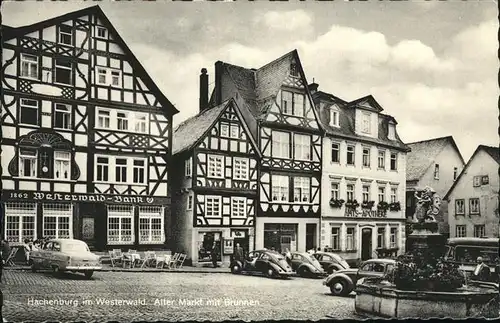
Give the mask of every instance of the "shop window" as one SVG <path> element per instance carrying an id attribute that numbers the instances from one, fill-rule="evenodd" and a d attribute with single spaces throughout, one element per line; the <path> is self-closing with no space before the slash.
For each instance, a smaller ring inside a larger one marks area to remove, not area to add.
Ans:
<path id="1" fill-rule="evenodd" d="M 108 244 L 134 244 L 134 221 L 133 223 L 134 210 L 132 206 L 124 205 L 108 205 L 108 230 L 107 234 L 108 240 Z"/>
<path id="2" fill-rule="evenodd" d="M 43 237 L 51 238 L 56 239 L 71 239 L 73 236 L 72 218 L 73 218 L 73 204 L 64 204 L 43 204 Z"/>
<path id="3" fill-rule="evenodd" d="M 5 239 L 12 244 L 21 244 L 26 239 L 36 240 L 36 225 L 37 209 L 35 203 L 6 202 L 4 205 L 5 209 L 5 216 L 4 220 L 5 230 Z"/>
<path id="4" fill-rule="evenodd" d="M 139 242 L 143 244 L 160 244 L 164 242 L 164 233 L 163 218 L 163 208 L 158 206 L 147 206 L 143 207 L 139 207 Z"/>
<path id="5" fill-rule="evenodd" d="M 222 253 L 221 234 L 220 232 L 200 232 L 198 235 L 198 262 L 211 262 L 212 260 L 211 256 L 215 249 L 217 256 L 217 261 L 221 261 L 222 257 Z"/>

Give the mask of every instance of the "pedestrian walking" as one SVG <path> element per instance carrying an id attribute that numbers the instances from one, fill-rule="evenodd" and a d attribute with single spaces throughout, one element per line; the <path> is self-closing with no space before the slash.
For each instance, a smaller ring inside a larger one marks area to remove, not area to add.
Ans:
<path id="1" fill-rule="evenodd" d="M 239 245 L 241 244 L 237 243 L 234 252 L 234 258 L 232 258 L 236 261 L 240 261 L 241 263 L 244 259 L 244 249 Z"/>
<path id="2" fill-rule="evenodd" d="M 212 248 L 211 253 L 211 257 L 212 263 L 214 268 L 218 267 L 217 266 L 218 250 L 216 242 L 214 242 Z"/>
<path id="3" fill-rule="evenodd" d="M 486 265 L 482 257 L 478 257 L 477 259 L 477 263 L 478 263 L 473 273 L 472 278 L 473 280 L 486 281 L 490 281 L 490 274 L 491 272 L 489 266 Z"/>

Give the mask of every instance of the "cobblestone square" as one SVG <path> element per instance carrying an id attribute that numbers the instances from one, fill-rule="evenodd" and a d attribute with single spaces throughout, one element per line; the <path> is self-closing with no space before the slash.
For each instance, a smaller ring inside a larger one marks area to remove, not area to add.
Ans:
<path id="1" fill-rule="evenodd" d="M 4 272 L 2 288 L 4 295 L 4 318 L 10 322 L 31 321 L 73 321 L 77 320 L 92 321 L 115 320 L 119 321 L 156 320 L 181 321 L 192 320 L 266 320 L 289 319 L 312 320 L 322 319 L 329 315 L 339 319 L 356 318 L 354 312 L 354 297 L 341 298 L 329 295 L 329 290 L 322 285 L 321 279 L 292 278 L 285 280 L 278 280 L 261 277 L 235 275 L 220 273 L 143 273 L 117 272 L 96 272 L 91 280 L 85 280 L 83 276 L 68 274 L 56 278 L 50 273 L 32 273 L 28 271 L 8 271 Z"/>

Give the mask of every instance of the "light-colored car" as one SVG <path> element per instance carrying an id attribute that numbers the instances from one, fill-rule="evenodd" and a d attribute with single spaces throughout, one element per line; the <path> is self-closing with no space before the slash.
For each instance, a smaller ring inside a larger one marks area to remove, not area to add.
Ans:
<path id="1" fill-rule="evenodd" d="M 93 274 L 94 270 L 98 270 L 102 268 L 99 262 L 99 257 L 91 252 L 85 242 L 74 239 L 53 239 L 45 243 L 42 248 L 36 251 L 32 251 L 30 256 L 32 261 L 32 271 L 35 272 L 39 269 L 51 269 L 55 274 L 67 271 L 84 273 L 86 278 L 90 278 Z"/>

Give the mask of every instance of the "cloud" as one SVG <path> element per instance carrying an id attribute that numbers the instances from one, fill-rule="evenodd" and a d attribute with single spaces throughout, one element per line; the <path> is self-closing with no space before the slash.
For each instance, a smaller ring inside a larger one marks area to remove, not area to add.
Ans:
<path id="1" fill-rule="evenodd" d="M 292 11 L 286 11 L 282 12 L 274 11 L 267 11 L 264 15 L 255 17 L 254 22 L 256 24 L 260 24 L 262 23 L 269 28 L 277 30 L 291 31 L 298 30 L 304 28 L 310 28 L 311 23 L 312 19 L 311 15 L 303 10 L 294 10 Z"/>

